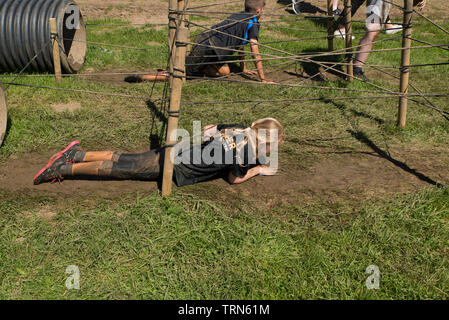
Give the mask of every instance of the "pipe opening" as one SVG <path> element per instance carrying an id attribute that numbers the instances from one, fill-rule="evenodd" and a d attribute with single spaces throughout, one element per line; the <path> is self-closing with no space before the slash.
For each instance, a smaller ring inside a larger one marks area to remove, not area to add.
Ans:
<path id="1" fill-rule="evenodd" d="M 62 63 L 66 72 L 73 73 L 80 71 L 84 64 L 87 50 L 86 37 L 86 27 L 82 15 L 78 12 L 74 19 L 74 14 L 69 10 L 65 10 L 64 17 L 62 20 L 62 33 L 63 41 L 62 45 L 63 49 L 61 53 Z"/>

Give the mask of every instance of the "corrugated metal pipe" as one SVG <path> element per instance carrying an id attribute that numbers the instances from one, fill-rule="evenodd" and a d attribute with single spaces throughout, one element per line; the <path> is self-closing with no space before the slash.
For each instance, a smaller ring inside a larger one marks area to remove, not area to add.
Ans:
<path id="1" fill-rule="evenodd" d="M 84 63 L 86 54 L 86 28 L 79 8 L 73 0 L 0 0 L 0 71 L 15 71 L 23 69 L 37 54 L 36 60 L 35 58 L 28 69 L 40 72 L 54 71 L 52 47 L 50 43 L 51 36 L 49 18 L 57 18 L 58 34 L 60 41 L 60 52 L 62 69 L 66 73 L 76 73 L 81 69 Z"/>

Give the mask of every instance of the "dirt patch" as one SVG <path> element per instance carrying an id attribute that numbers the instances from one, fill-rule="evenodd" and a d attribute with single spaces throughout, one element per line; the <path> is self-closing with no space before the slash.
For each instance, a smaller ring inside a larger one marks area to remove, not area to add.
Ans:
<path id="1" fill-rule="evenodd" d="M 100 2 L 95 0 L 78 0 L 77 2 L 85 18 L 92 20 L 93 19 L 115 18 L 125 20 L 137 25 L 142 24 L 168 24 L 168 0 L 105 0 Z M 443 19 L 449 16 L 449 2 L 445 1 L 428 1 L 428 5 L 423 12 L 426 16 L 438 19 Z M 271 14 L 276 19 L 276 15 L 283 14 L 292 15 L 291 1 L 287 0 L 285 1 L 267 1 L 265 9 L 266 19 L 268 20 Z M 242 5 L 236 4 L 212 7 L 207 7 L 197 10 L 206 11 L 238 11 L 242 10 Z M 321 0 L 308 0 L 304 1 L 318 8 L 322 11 L 326 11 L 326 3 Z M 192 1 L 190 7 L 221 3 L 217 1 L 208 0 Z M 362 6 L 355 16 L 355 20 L 364 20 L 366 15 L 365 10 L 365 6 Z M 391 14 L 393 20 L 400 19 L 402 12 L 399 8 L 393 7 Z M 340 0 L 340 10 L 344 5 Z M 314 16 L 320 12 L 315 12 Z"/>
<path id="2" fill-rule="evenodd" d="M 231 205 L 240 206 L 244 203 L 250 207 L 257 207 L 262 210 L 269 210 L 280 205 L 308 203 L 324 203 L 330 205 L 346 202 L 354 206 L 360 206 L 366 202 L 390 198 L 397 194 L 403 194 L 412 193 L 432 187 L 438 184 L 445 185 L 449 184 L 448 162 L 447 157 L 442 157 L 438 151 L 410 150 L 392 153 L 388 159 L 374 153 L 346 154 L 323 159 L 307 169 L 294 169 L 294 164 L 285 164 L 279 174 L 273 177 L 258 177 L 242 185 L 232 186 L 221 180 L 190 187 L 191 191 L 206 199 L 218 199 Z"/>
<path id="3" fill-rule="evenodd" d="M 147 45 L 154 46 L 162 46 L 164 45 L 158 42 L 153 41 L 149 41 L 148 43 L 147 41 Z"/>
<path id="4" fill-rule="evenodd" d="M 385 157 L 369 150 L 362 150 L 358 153 L 352 153 L 337 155 L 331 158 L 321 157 L 319 161 L 310 167 L 301 169 L 295 167 L 295 162 L 284 163 L 279 175 L 272 177 L 258 177 L 242 185 L 231 186 L 224 181 L 220 180 L 184 188 L 185 192 L 190 192 L 207 199 L 215 199 L 229 204 L 234 202 L 237 206 L 242 203 L 260 208 L 265 210 L 281 204 L 297 204 L 305 202 L 335 203 L 346 201 L 358 204 L 378 198 L 388 198 L 399 193 L 410 193 L 440 184 L 447 185 L 449 181 L 449 158 L 447 150 L 401 149 Z M 59 198 L 83 198 L 100 197 L 115 200 L 125 194 L 154 193 L 159 190 L 156 182 L 128 181 L 65 180 L 62 184 L 45 184 L 33 187 L 32 181 L 34 176 L 48 160 L 51 153 L 28 155 L 24 158 L 11 157 L 8 161 L 0 164 L 0 190 L 10 192 L 23 194 L 53 196 Z M 137 0 L 133 1 L 107 0 L 100 2 L 89 0 L 77 0 L 83 13 L 89 19 L 119 18 L 136 23 L 167 23 L 167 2 Z M 124 85 L 124 77 L 136 71 L 112 70 L 105 70 L 103 74 L 93 74 L 96 70 L 88 69 L 91 74 L 81 77 L 90 81 L 115 83 Z M 268 73 L 267 77 L 279 82 L 298 81 L 298 77 L 284 72 Z M 284 14 L 286 8 L 274 2 L 269 2 L 269 12 Z M 76 102 L 53 107 L 56 109 L 75 111 L 82 106 Z M 54 219 L 54 214 L 50 211 L 38 213 L 44 219 Z M 324 1 L 309 1 L 314 4 L 324 8 Z M 365 16 L 363 7 L 358 14 L 359 18 Z M 200 5 L 214 3 L 211 1 L 202 1 Z M 244 79 L 239 76 L 232 76 L 231 79 Z M 441 7 L 448 8 L 449 4 L 440 4 Z M 113 72 L 117 75 L 106 74 Z"/>
<path id="5" fill-rule="evenodd" d="M 35 213 L 28 211 L 22 212 L 22 213 L 18 215 L 18 218 L 35 216 L 39 218 L 48 222 L 52 222 L 57 215 L 49 206 L 43 206 Z"/>
<path id="6" fill-rule="evenodd" d="M 265 210 L 282 204 L 319 203 L 333 204 L 343 202 L 348 202 L 359 205 L 377 199 L 385 199 L 397 194 L 414 192 L 440 184 L 445 185 L 449 184 L 448 160 L 447 151 L 438 149 L 426 150 L 411 149 L 392 152 L 388 157 L 371 152 L 352 153 L 323 158 L 315 164 L 305 169 L 296 168 L 294 163 L 283 163 L 279 175 L 272 177 L 258 177 L 242 185 L 231 186 L 223 179 L 183 188 L 183 192 L 192 193 L 206 199 L 212 199 L 229 204 L 234 201 L 237 206 L 243 203 Z M 33 187 L 32 180 L 34 176 L 48 160 L 48 154 L 42 155 L 33 154 L 24 159 L 11 160 L 0 165 L 0 190 L 32 195 L 42 195 L 69 198 L 99 197 L 109 199 L 115 199 L 126 194 L 153 193 L 158 191 L 157 182 L 131 181 L 67 180 L 60 184 L 44 184 Z M 48 221 L 53 219 L 55 215 L 50 208 L 43 207 L 37 214 Z"/>
<path id="7" fill-rule="evenodd" d="M 48 222 L 52 222 L 57 215 L 49 206 L 44 206 L 37 212 L 37 216 L 42 219 Z"/>
<path id="8" fill-rule="evenodd" d="M 101 2 L 92 0 L 78 0 L 77 2 L 84 17 L 89 20 L 96 19 L 102 19 L 107 18 L 120 19 L 128 21 L 132 24 L 168 24 L 168 2 L 155 0 L 148 1 L 146 0 L 106 0 Z"/>
<path id="9" fill-rule="evenodd" d="M 82 109 L 82 107 L 81 102 L 76 101 L 72 101 L 68 103 L 53 104 L 52 107 L 55 111 L 59 113 L 67 111 L 69 112 L 73 112 Z"/>
<path id="10" fill-rule="evenodd" d="M 33 186 L 33 178 L 48 161 L 51 153 L 46 153 L 45 155 L 35 154 L 28 155 L 26 159 L 10 160 L 0 164 L 0 190 L 11 192 L 18 192 L 33 195 L 46 195 L 60 197 L 69 197 L 73 198 L 84 197 L 84 198 L 97 196 L 110 199 L 113 199 L 122 194 L 142 192 L 153 192 L 157 191 L 157 184 L 152 182 L 126 181 L 100 181 L 78 180 L 67 180 L 62 183 L 44 184 L 37 186 Z"/>

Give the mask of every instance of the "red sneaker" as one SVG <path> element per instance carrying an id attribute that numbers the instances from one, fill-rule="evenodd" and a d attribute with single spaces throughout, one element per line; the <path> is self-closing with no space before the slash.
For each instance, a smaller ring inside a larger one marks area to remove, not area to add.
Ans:
<path id="1" fill-rule="evenodd" d="M 76 153 L 80 148 L 80 141 L 74 141 L 66 148 L 62 151 L 56 154 L 51 157 L 48 163 L 33 179 L 34 185 L 38 185 L 45 182 L 52 181 L 62 181 L 63 177 L 60 172 L 60 168 L 64 165 L 69 164 L 74 162 L 74 157 Z"/>

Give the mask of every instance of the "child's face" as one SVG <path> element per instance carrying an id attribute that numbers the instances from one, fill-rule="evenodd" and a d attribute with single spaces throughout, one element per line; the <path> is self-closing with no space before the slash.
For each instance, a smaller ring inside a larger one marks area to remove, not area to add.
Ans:
<path id="1" fill-rule="evenodd" d="M 265 8 L 261 8 L 256 11 L 256 15 L 260 18 L 262 16 L 264 9 Z"/>

